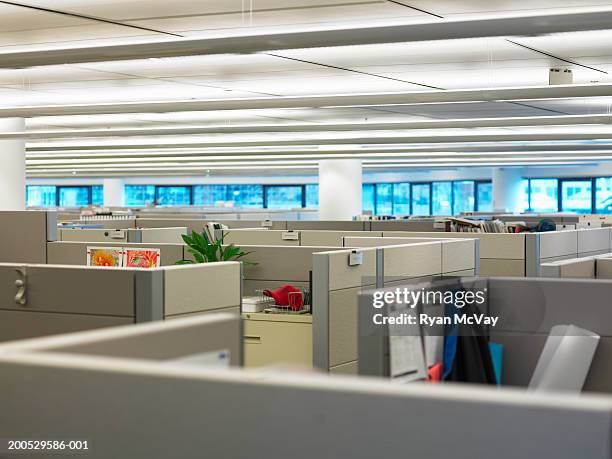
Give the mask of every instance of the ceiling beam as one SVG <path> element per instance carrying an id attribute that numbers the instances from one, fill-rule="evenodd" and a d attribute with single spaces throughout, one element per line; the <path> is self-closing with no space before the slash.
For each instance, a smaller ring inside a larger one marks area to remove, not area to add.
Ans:
<path id="1" fill-rule="evenodd" d="M 612 115 L 577 115 L 575 116 L 553 116 L 461 119 L 399 122 L 343 123 L 324 123 L 240 125 L 150 127 L 53 130 L 0 133 L 0 140 L 22 138 L 32 140 L 40 140 L 62 138 L 88 138 L 147 136 L 216 134 L 295 132 L 326 132 L 349 131 L 404 130 L 471 128 L 537 126 L 603 125 L 612 123 Z"/>
<path id="2" fill-rule="evenodd" d="M 567 85 L 470 89 L 383 93 L 297 96 L 192 100 L 133 102 L 121 102 L 82 104 L 50 105 L 11 107 L 0 107 L 0 118 L 11 117 L 27 117 L 136 113 L 162 113 L 192 111 L 312 108 L 358 107 L 365 106 L 409 105 L 458 103 L 540 100 L 550 100 L 592 97 L 612 97 L 612 84 Z"/>
<path id="3" fill-rule="evenodd" d="M 558 14 L 546 14 L 496 18 L 482 18 L 463 20 L 450 20 L 411 24 L 329 29 L 325 30 L 309 30 L 208 38 L 169 40 L 130 44 L 57 48 L 45 50 L 8 52 L 0 54 L 0 68 L 24 68 L 38 66 L 139 59 L 221 54 L 241 54 L 277 50 L 314 48 L 320 47 L 361 45 L 504 36 L 535 36 L 556 33 L 611 29 L 612 9 L 602 9 L 588 12 L 569 12 Z"/>
<path id="4" fill-rule="evenodd" d="M 573 133 L 566 134 L 560 133 L 513 133 L 465 134 L 418 136 L 420 135 L 372 137 L 315 138 L 294 140 L 290 139 L 271 139 L 197 142 L 183 143 L 179 142 L 171 143 L 156 143 L 122 144 L 118 143 L 106 144 L 97 144 L 61 145 L 41 145 L 27 146 L 26 151 L 31 152 L 48 152 L 59 151 L 63 152 L 76 151 L 92 151 L 133 150 L 175 148 L 219 147 L 255 147 L 291 146 L 348 145 L 398 145 L 468 143 L 497 142 L 531 142 L 544 141 L 548 142 L 563 141 L 590 141 L 599 140 L 608 141 L 612 140 L 612 130 L 605 132 Z M 548 148 L 555 149 L 554 144 Z"/>

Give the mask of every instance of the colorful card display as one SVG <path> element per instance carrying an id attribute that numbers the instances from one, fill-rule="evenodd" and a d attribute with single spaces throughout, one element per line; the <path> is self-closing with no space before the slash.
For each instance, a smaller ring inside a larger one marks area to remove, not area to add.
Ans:
<path id="1" fill-rule="evenodd" d="M 87 266 L 108 267 L 119 267 L 123 266 L 123 248 L 117 247 L 87 247 Z"/>
<path id="2" fill-rule="evenodd" d="M 159 267 L 161 255 L 159 249 L 146 249 L 124 248 L 124 267 L 141 268 L 152 268 Z"/>
<path id="3" fill-rule="evenodd" d="M 146 248 L 112 247 L 99 247 L 87 246 L 87 265 L 101 267 L 123 267 L 147 269 L 161 266 L 161 256 L 160 249 Z"/>

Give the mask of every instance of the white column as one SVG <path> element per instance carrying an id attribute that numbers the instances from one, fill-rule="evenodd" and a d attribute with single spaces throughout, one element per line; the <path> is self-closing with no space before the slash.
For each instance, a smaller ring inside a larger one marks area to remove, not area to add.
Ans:
<path id="1" fill-rule="evenodd" d="M 104 207 L 124 207 L 124 180 L 115 178 L 103 179 Z"/>
<path id="2" fill-rule="evenodd" d="M 523 200 L 522 177 L 522 168 L 494 168 L 492 176 L 493 196 L 493 208 L 497 211 L 518 212 L 522 211 L 521 204 Z"/>
<path id="3" fill-rule="evenodd" d="M 332 159 L 319 161 L 319 220 L 352 220 L 353 217 L 362 213 L 362 164 L 360 159 Z"/>
<path id="4" fill-rule="evenodd" d="M 10 140 L 0 140 L 0 210 L 24 210 L 26 205 L 25 147 L 25 139 L 12 139 Z M 6 118 L 0 120 L 0 132 L 21 132 L 25 131 L 25 120 L 22 118 Z"/>

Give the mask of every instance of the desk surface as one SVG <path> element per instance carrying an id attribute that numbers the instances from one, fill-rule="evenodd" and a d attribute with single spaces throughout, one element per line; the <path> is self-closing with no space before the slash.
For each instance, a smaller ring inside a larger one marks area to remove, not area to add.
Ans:
<path id="1" fill-rule="evenodd" d="M 312 314 L 290 314 L 272 313 L 259 312 L 255 313 L 243 313 L 242 318 L 246 320 L 270 321 L 277 322 L 283 322 L 306 323 L 312 323 Z"/>

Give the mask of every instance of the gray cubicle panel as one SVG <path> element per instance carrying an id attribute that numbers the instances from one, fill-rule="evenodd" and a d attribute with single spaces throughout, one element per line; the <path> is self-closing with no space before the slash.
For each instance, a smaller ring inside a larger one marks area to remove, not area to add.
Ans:
<path id="1" fill-rule="evenodd" d="M 4 341 L 140 322 L 169 319 L 191 314 L 203 314 L 218 310 L 238 312 L 241 304 L 241 265 L 235 261 L 148 269 L 113 268 L 55 265 L 0 264 L 0 341 Z M 23 283 L 23 288 L 17 285 L 18 281 Z"/>
<path id="2" fill-rule="evenodd" d="M 487 329 L 490 340 L 503 346 L 502 385 L 527 388 L 551 328 L 557 325 L 572 325 L 589 330 L 601 336 L 599 344 L 584 386 L 584 392 L 595 392 L 612 393 L 612 312 L 609 301 L 612 296 L 612 285 L 611 281 L 525 278 L 455 278 L 461 285 L 488 289 L 486 306 L 489 316 L 499 318 L 499 323 Z M 385 339 L 379 327 L 372 326 L 372 316 L 375 312 L 372 307 L 371 293 L 366 292 L 360 296 L 359 372 L 363 374 L 383 376 L 388 375 L 388 352 L 385 346 Z M 403 284 L 410 287 L 415 285 Z"/>
<path id="3" fill-rule="evenodd" d="M 376 221 L 372 221 L 370 229 L 374 231 L 404 231 L 427 232 L 445 232 L 445 226 L 444 222 L 438 222 L 433 219 L 415 219 L 413 220 L 398 220 Z"/>
<path id="4" fill-rule="evenodd" d="M 317 230 L 340 231 L 365 231 L 370 229 L 370 222 L 364 221 L 320 221 L 287 221 L 287 230 Z"/>
<path id="5" fill-rule="evenodd" d="M 47 241 L 57 240 L 57 214 L 53 211 L 0 211 L 0 262 L 33 263 L 46 263 L 46 247 Z"/>
<path id="6" fill-rule="evenodd" d="M 612 296 L 612 282 L 608 281 L 577 279 L 531 279 L 489 278 L 489 313 L 493 316 L 500 316 L 499 324 L 489 332 L 491 340 L 504 345 L 504 355 L 503 384 L 521 386 L 528 384 L 551 327 L 560 324 L 572 324 L 599 334 L 601 339 L 584 387 L 584 391 L 612 392 L 612 323 L 612 308 L 609 303 Z"/>
<path id="7" fill-rule="evenodd" d="M 168 363 L 187 361 L 208 352 L 222 351 L 226 353 L 228 359 L 220 364 L 235 366 L 240 366 L 242 361 L 241 326 L 239 315 L 226 312 L 216 312 L 210 314 L 153 323 L 141 323 L 128 326 L 122 326 L 14 341 L 0 345 L 0 355 L 18 352 L 54 353 L 150 360 Z"/>
<path id="8" fill-rule="evenodd" d="M 170 266 L 185 258 L 185 250 L 186 246 L 183 244 L 164 244 L 120 242 L 72 242 L 58 241 L 47 243 L 47 264 L 73 265 L 87 266 L 87 247 L 95 246 L 108 247 L 152 248 L 160 250 L 160 260 L 162 266 Z"/>
<path id="9" fill-rule="evenodd" d="M 330 250 L 329 247 L 274 246 L 273 246 L 259 245 L 261 246 L 241 246 L 242 250 L 250 254 L 242 259 L 256 265 L 247 264 L 243 266 L 244 278 L 243 286 L 245 295 L 254 295 L 258 290 L 267 289 L 275 289 L 287 283 L 302 288 L 309 288 L 310 273 L 313 269 L 313 254 Z"/>
<path id="10" fill-rule="evenodd" d="M 475 459 L 495 457 L 499 459 L 536 458 L 575 459 L 610 459 L 612 439 L 612 402 L 610 397 L 592 396 L 573 397 L 526 393 L 508 389 L 423 385 L 399 386 L 375 379 L 311 374 L 285 374 L 273 371 L 263 373 L 181 366 L 151 360 L 37 352 L 0 352 L 0 391 L 3 408 L 0 412 L 0 430 L 6 438 L 36 438 L 88 440 L 90 449 L 86 457 L 94 459 L 124 458 L 137 459 L 255 458 L 282 459 L 403 457 Z M 39 457 L 25 453 L 19 457 Z"/>

